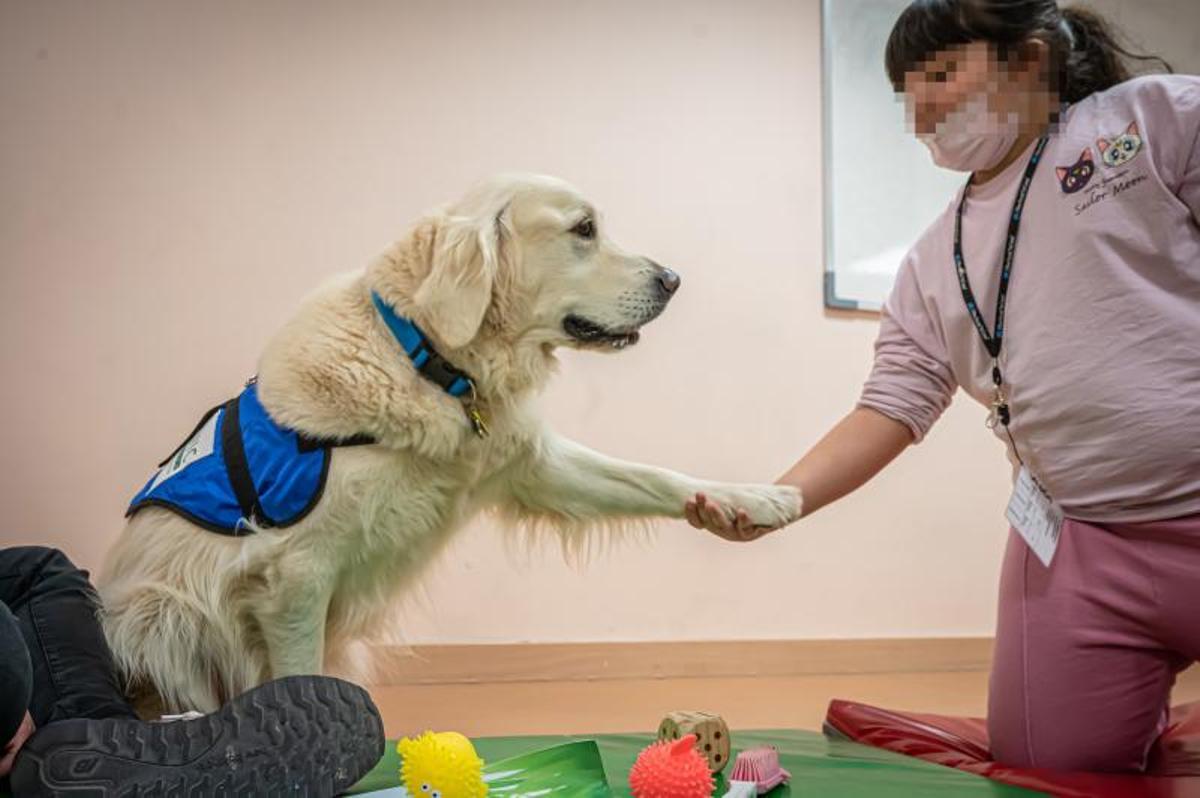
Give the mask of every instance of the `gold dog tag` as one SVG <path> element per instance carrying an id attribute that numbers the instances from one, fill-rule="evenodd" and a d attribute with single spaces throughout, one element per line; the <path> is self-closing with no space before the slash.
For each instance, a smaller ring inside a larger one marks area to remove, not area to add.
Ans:
<path id="1" fill-rule="evenodd" d="M 489 430 L 482 414 L 477 408 L 473 407 L 468 409 L 468 415 L 471 421 L 474 431 L 479 438 L 486 438 L 489 434 Z"/>
<path id="2" fill-rule="evenodd" d="M 476 386 L 473 380 L 468 380 L 470 391 L 470 399 L 466 406 L 467 413 L 476 435 L 480 438 L 485 438 L 489 435 L 489 430 L 483 415 L 478 406 L 478 396 Z"/>

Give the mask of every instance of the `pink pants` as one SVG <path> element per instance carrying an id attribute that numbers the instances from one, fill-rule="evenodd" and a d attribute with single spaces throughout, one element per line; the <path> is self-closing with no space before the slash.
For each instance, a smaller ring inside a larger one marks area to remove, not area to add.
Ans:
<path id="1" fill-rule="evenodd" d="M 1159 522 L 1099 525 L 1067 519 L 1051 567 L 1045 568 L 1017 534 L 1011 531 L 1001 575 L 996 647 L 991 677 L 988 724 L 994 759 L 1011 766 L 1094 771 L 1136 771 L 1144 768 L 1149 749 L 1162 731 L 1175 675 L 1200 657 L 1200 515 Z"/>

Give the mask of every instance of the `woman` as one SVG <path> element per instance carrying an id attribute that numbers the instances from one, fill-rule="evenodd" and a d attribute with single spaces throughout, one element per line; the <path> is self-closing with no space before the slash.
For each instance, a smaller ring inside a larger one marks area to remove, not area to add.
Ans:
<path id="1" fill-rule="evenodd" d="M 959 386 L 989 409 L 988 423 L 1007 446 L 1016 476 L 1010 538 L 1003 566 L 988 723 L 995 759 L 1008 765 L 1068 770 L 1139 771 L 1162 730 L 1174 675 L 1200 657 L 1200 211 L 1200 78 L 1159 74 L 1129 80 L 1123 51 L 1101 18 L 1045 0 L 917 0 L 899 17 L 886 48 L 887 72 L 898 93 L 903 91 L 915 131 L 942 167 L 972 173 L 963 190 L 906 256 L 883 314 L 874 367 L 858 405 L 779 481 L 801 488 L 806 515 L 858 488 L 930 429 Z M 750 540 L 770 530 L 749 528 L 746 516 L 697 495 L 685 508 L 691 524 L 732 540 Z"/>

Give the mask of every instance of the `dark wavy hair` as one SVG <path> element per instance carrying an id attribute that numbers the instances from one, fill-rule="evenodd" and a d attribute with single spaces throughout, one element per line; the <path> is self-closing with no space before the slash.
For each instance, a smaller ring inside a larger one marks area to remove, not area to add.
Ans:
<path id="1" fill-rule="evenodd" d="M 1116 29 L 1096 12 L 1075 7 L 1060 9 L 1056 0 L 915 0 L 901 14 L 894 26 L 886 46 L 885 64 L 889 79 L 897 92 L 902 92 L 905 74 L 933 53 L 951 46 L 980 40 L 995 44 L 1002 59 L 1007 59 L 1031 38 L 1042 39 L 1050 48 L 1051 88 L 1063 102 L 1073 103 L 1125 81 L 1133 75 L 1128 61 L 1156 62 L 1162 71 L 1173 72 L 1172 66 L 1160 57 L 1131 52 Z"/>

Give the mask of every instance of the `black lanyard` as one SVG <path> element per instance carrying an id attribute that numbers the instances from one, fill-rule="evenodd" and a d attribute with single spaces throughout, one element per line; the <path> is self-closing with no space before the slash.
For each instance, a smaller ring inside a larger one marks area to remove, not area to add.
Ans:
<path id="1" fill-rule="evenodd" d="M 989 426 L 994 427 L 997 420 L 1006 428 L 1010 422 L 1010 411 L 1002 390 L 1003 380 L 998 361 L 1003 341 L 1005 312 L 1008 289 L 1024 206 L 1033 177 L 1049 139 L 1043 136 L 1038 142 L 1024 173 L 1009 220 L 1008 232 L 1000 276 L 995 319 L 995 331 L 990 333 L 971 289 L 962 248 L 962 219 L 973 176 L 969 178 L 957 208 L 954 235 L 954 261 L 960 287 L 969 314 L 993 363 L 992 376 L 995 387 L 995 396 L 992 406 L 993 415 L 989 417 Z"/>

